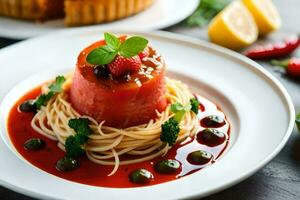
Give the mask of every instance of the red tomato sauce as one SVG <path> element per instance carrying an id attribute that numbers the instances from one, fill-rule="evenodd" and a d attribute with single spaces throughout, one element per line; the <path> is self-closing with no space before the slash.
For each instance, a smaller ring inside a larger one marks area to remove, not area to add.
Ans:
<path id="1" fill-rule="evenodd" d="M 57 147 L 57 142 L 49 139 L 32 130 L 30 123 L 35 113 L 25 113 L 18 111 L 18 106 L 22 103 L 27 100 L 36 98 L 41 93 L 40 88 L 36 88 L 25 95 L 14 105 L 10 112 L 7 125 L 10 138 L 18 152 L 28 161 L 33 165 L 48 173 L 67 180 L 89 185 L 105 187 L 122 188 L 135 187 L 153 185 L 175 180 L 179 178 L 198 171 L 203 168 L 214 163 L 224 151 L 228 145 L 230 133 L 230 125 L 227 120 L 224 126 L 217 129 L 226 134 L 226 141 L 220 145 L 214 147 L 210 147 L 204 144 L 200 144 L 195 138 L 188 138 L 183 142 L 174 146 L 167 154 L 165 157 L 159 157 L 152 160 L 134 164 L 120 166 L 117 172 L 111 176 L 107 176 L 113 168 L 113 166 L 104 166 L 91 162 L 86 157 L 80 158 L 80 167 L 73 171 L 65 172 L 58 171 L 56 168 L 56 162 L 64 156 L 66 153 Z M 181 173 L 169 175 L 156 173 L 153 167 L 156 162 L 163 159 L 176 159 L 182 164 L 180 172 Z M 199 121 L 209 115 L 218 115 L 226 119 L 226 117 L 222 111 L 214 104 L 201 96 L 198 96 L 198 99 L 201 104 L 199 107 Z M 197 150 L 204 150 L 212 154 L 214 158 L 212 162 L 204 165 L 192 165 L 186 159 L 188 154 Z M 154 179 L 148 184 L 137 184 L 130 182 L 128 177 L 131 172 L 142 167 L 153 173 Z M 29 139 L 34 137 L 41 138 L 46 142 L 46 148 L 39 151 L 29 151 L 24 149 L 23 144 Z M 205 128 L 201 127 L 199 122 L 199 132 Z"/>

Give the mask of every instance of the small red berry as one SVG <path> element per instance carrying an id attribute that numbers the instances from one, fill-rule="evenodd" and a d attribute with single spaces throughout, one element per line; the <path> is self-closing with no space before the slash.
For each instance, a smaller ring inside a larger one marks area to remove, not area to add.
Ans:
<path id="1" fill-rule="evenodd" d="M 149 56 L 149 52 L 148 49 L 145 49 L 145 50 L 139 53 L 138 55 L 141 60 L 144 60 L 142 59 Z"/>
<path id="2" fill-rule="evenodd" d="M 300 59 L 298 58 L 292 58 L 291 60 L 290 58 L 288 65 L 286 69 L 288 74 L 293 77 L 300 77 Z"/>
<path id="3" fill-rule="evenodd" d="M 118 77 L 126 74 L 131 72 L 138 71 L 141 67 L 142 64 L 140 59 L 139 56 L 135 56 L 130 58 L 126 58 L 122 56 L 118 55 L 112 63 L 108 64 L 108 68 L 113 77 Z"/>

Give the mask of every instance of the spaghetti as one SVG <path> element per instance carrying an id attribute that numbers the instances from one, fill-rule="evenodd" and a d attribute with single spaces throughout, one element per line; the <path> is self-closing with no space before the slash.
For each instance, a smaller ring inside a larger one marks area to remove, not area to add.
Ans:
<path id="1" fill-rule="evenodd" d="M 74 109 L 68 101 L 68 94 L 67 90 L 55 95 L 49 102 L 38 111 L 32 120 L 31 125 L 34 130 L 43 135 L 53 140 L 57 140 L 60 148 L 64 150 L 64 146 L 66 139 L 70 136 L 75 134 L 74 130 L 68 126 L 68 121 L 72 118 L 84 117 L 89 119 L 92 132 L 87 143 L 82 147 L 85 149 L 87 157 L 93 162 L 103 165 L 110 165 L 115 166 L 109 176 L 113 175 L 117 171 L 119 166 L 129 164 L 150 160 L 156 157 L 165 155 L 171 147 L 168 143 L 165 143 L 160 140 L 161 130 L 161 125 L 174 115 L 170 110 L 171 104 L 177 102 L 183 105 L 187 105 L 193 96 L 186 85 L 177 80 L 167 79 L 167 90 L 166 97 L 170 105 L 162 113 L 157 112 L 157 118 L 150 120 L 147 124 L 143 124 L 122 129 L 106 126 L 104 121 L 99 123 L 94 119 L 88 116 L 82 116 Z M 180 132 L 176 142 L 180 142 L 189 136 L 195 135 L 198 125 L 198 120 L 196 114 L 189 110 L 184 116 L 180 123 Z M 42 92 L 46 93 L 47 83 L 42 88 Z M 71 77 L 67 77 L 67 82 L 71 81 Z M 123 155 L 128 155 L 125 159 L 121 159 Z"/>

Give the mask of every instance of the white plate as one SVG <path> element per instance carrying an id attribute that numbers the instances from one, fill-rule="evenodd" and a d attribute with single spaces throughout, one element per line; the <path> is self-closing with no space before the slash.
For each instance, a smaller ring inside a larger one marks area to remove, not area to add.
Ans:
<path id="1" fill-rule="evenodd" d="M 103 28 L 103 30 L 107 29 L 111 30 L 113 29 L 124 30 L 153 30 L 165 28 L 169 26 L 173 25 L 181 21 L 190 15 L 197 7 L 199 3 L 199 0 L 156 0 L 156 2 L 148 9 L 140 13 L 130 17 L 113 22 L 109 23 L 102 24 L 82 27 L 82 28 L 93 27 L 99 27 Z M 0 36 L 10 38 L 19 39 L 23 39 L 32 37 L 37 36 L 48 33 L 52 31 L 66 29 L 71 29 L 64 26 L 64 23 L 62 19 L 58 20 L 54 20 L 43 23 L 37 23 L 29 21 L 18 20 L 4 17 L 0 16 Z"/>
<path id="2" fill-rule="evenodd" d="M 101 30 L 96 29 L 63 31 L 46 36 L 29 40 L 4 49 L 0 53 L 1 62 L 0 85 L 0 100 L 14 86 L 15 86 L 2 102 L 0 119 L 1 135 L 7 146 L 0 140 L 0 179 L 2 185 L 16 191 L 32 196 L 41 198 L 68 199 L 84 199 L 88 195 L 90 199 L 118 199 L 122 197 L 129 199 L 174 199 L 204 196 L 226 188 L 243 180 L 258 170 L 273 158 L 283 147 L 289 137 L 293 127 L 295 116 L 294 109 L 290 98 L 283 86 L 269 73 L 256 63 L 232 51 L 201 41 L 173 34 L 161 32 L 151 33 L 140 33 L 146 36 L 165 58 L 171 72 L 169 75 L 177 77 L 187 83 L 196 91 L 215 102 L 222 107 L 232 125 L 231 139 L 229 147 L 223 156 L 214 164 L 198 172 L 175 181 L 147 187 L 123 189 L 97 187 L 79 184 L 61 179 L 35 168 L 17 157 L 7 135 L 5 124 L 9 110 L 15 100 L 29 89 L 49 78 L 54 76 L 61 72 L 74 67 L 77 55 L 81 49 L 102 36 Z M 34 74 L 36 74 L 22 83 L 19 82 Z"/>

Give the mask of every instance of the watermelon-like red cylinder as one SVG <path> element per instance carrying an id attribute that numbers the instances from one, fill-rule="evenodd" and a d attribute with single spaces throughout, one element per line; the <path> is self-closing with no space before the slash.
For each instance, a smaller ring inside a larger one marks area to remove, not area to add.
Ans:
<path id="1" fill-rule="evenodd" d="M 161 56 L 150 45 L 144 50 L 147 51 L 146 57 L 141 58 L 142 67 L 139 70 L 116 78 L 110 75 L 107 77 L 97 77 L 94 73 L 95 66 L 89 64 L 86 60 L 87 55 L 95 48 L 105 45 L 105 41 L 100 41 L 91 45 L 83 50 L 78 57 L 77 63 L 72 80 L 70 91 L 70 100 L 72 105 L 80 114 L 92 117 L 99 122 L 105 121 L 104 125 L 119 128 L 123 128 L 147 123 L 152 119 L 157 118 L 157 111 L 161 112 L 165 110 L 167 105 L 166 95 L 165 64 Z M 125 37 L 120 37 L 120 41 L 124 41 Z"/>

